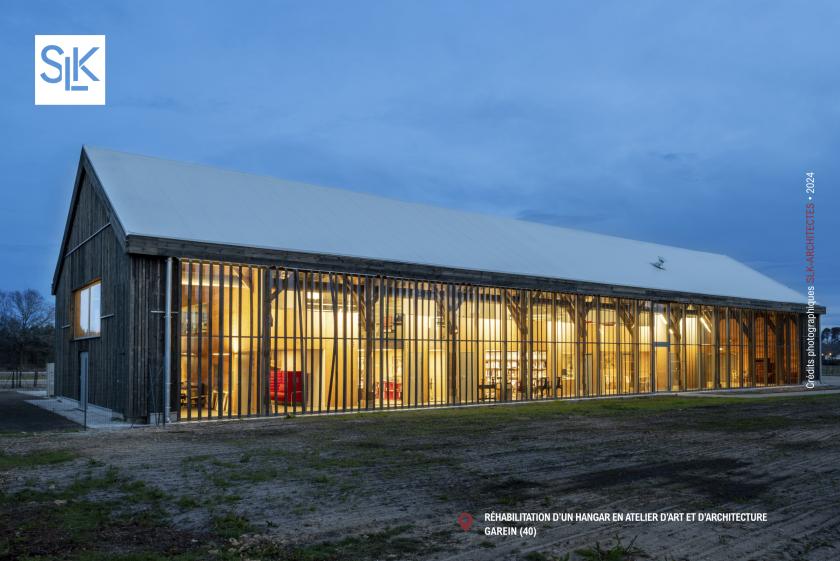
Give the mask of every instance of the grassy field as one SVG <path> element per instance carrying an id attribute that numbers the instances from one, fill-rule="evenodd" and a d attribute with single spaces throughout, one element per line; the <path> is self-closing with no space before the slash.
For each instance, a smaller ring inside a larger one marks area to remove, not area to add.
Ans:
<path id="1" fill-rule="evenodd" d="M 417 559 L 520 559 L 532 561 L 658 559 L 664 561 L 688 559 L 837 559 L 840 456 L 840 395 L 759 399 L 728 397 L 665 397 L 533 404 L 409 412 L 176 425 L 170 428 L 106 432 L 0 435 L 0 559 L 41 559 L 147 561 L 162 559 L 201 560 L 359 561 Z M 536 537 L 487 536 L 484 517 L 489 512 L 767 512 L 767 523 L 666 523 L 620 522 L 539 523 Z M 477 522 L 466 533 L 455 522 L 461 512 L 470 512 Z"/>
<path id="2" fill-rule="evenodd" d="M 36 371 L 13 372 L 5 371 L 0 371 L 0 389 L 7 388 L 21 388 L 25 389 L 42 388 L 46 388 L 47 376 L 46 372 Z"/>

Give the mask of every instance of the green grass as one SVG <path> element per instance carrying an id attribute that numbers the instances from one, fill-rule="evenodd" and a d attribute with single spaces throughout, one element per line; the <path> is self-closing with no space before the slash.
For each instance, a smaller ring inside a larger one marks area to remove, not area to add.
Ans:
<path id="1" fill-rule="evenodd" d="M 187 495 L 183 495 L 177 499 L 176 504 L 178 507 L 184 510 L 189 510 L 197 508 L 202 505 L 199 501 L 192 496 Z"/>
<path id="2" fill-rule="evenodd" d="M 217 487 L 225 489 L 237 484 L 254 484 L 273 480 L 281 476 L 280 470 L 273 466 L 267 466 L 217 465 L 214 467 L 221 467 L 226 469 L 209 476 L 210 481 Z"/>
<path id="3" fill-rule="evenodd" d="M 225 515 L 214 520 L 218 535 L 206 534 L 204 541 L 190 540 L 192 534 L 172 528 L 169 513 L 173 503 L 183 507 L 199 506 L 192 499 L 173 501 L 158 489 L 142 481 L 125 478 L 116 469 L 91 466 L 97 470 L 88 469 L 87 474 L 76 478 L 65 487 L 47 490 L 27 489 L 11 494 L 0 494 L 0 558 L 17 558 L 35 561 L 60 558 L 69 561 L 155 561 L 169 559 L 180 561 L 198 561 L 213 557 L 209 552 L 216 538 L 238 537 L 250 528 L 246 520 L 235 515 Z M 35 544 L 35 551 L 44 552 L 40 556 L 26 557 L 31 544 Z M 218 561 L 230 561 L 223 554 Z"/>
<path id="4" fill-rule="evenodd" d="M 402 559 L 415 556 L 420 553 L 434 551 L 437 547 L 434 542 L 404 535 L 410 530 L 411 526 L 400 526 L 392 528 L 387 528 L 380 532 L 350 537 L 339 541 L 318 543 L 301 546 L 289 546 L 271 542 L 257 543 L 241 552 L 242 558 L 251 559 L 270 559 L 274 561 L 369 561 L 383 559 Z"/>
<path id="5" fill-rule="evenodd" d="M 71 561 L 205 561 L 208 557 L 205 551 L 194 551 L 175 554 L 156 552 L 138 552 L 121 554 L 117 553 L 107 553 L 92 551 L 87 551 L 74 554 L 68 559 Z M 48 558 L 30 557 L 25 561 L 47 561 Z"/>
<path id="6" fill-rule="evenodd" d="M 120 486 L 120 490 L 127 495 L 127 499 L 133 502 L 154 502 L 163 500 L 167 495 L 158 489 L 148 485 L 142 481 L 136 480 L 123 482 Z"/>
<path id="7" fill-rule="evenodd" d="M 104 559 L 149 560 L 172 558 L 188 561 L 203 557 L 180 555 L 181 551 L 175 551 L 175 557 L 155 553 L 162 541 L 180 547 L 180 535 L 169 527 L 169 517 L 164 507 L 166 497 L 161 491 L 143 482 L 124 477 L 114 468 L 102 469 L 98 466 L 91 466 L 85 475 L 77 477 L 64 487 L 45 490 L 26 488 L 14 493 L 0 493 L 0 558 L 53 559 L 60 551 L 60 558 L 76 561 L 84 561 Z M 25 556 L 31 545 L 35 544 L 35 551 L 50 551 L 56 555 Z M 116 549 L 120 554 L 112 555 L 110 549 Z M 131 549 L 139 549 L 137 553 L 130 553 Z"/>
<path id="8" fill-rule="evenodd" d="M 787 428 L 793 426 L 801 426 L 803 421 L 779 415 L 759 415 L 732 419 L 723 419 L 712 416 L 701 419 L 697 419 L 690 423 L 683 424 L 681 428 L 693 428 L 697 430 L 712 431 L 752 431 L 773 430 Z"/>
<path id="9" fill-rule="evenodd" d="M 43 523 L 52 524 L 62 529 L 72 542 L 81 542 L 91 537 L 94 532 L 108 522 L 111 514 L 111 507 L 108 503 L 100 501 L 95 502 L 84 500 L 72 500 L 61 506 L 57 506 L 53 511 L 49 513 Z"/>
<path id="10" fill-rule="evenodd" d="M 221 489 L 269 481 L 279 477 L 298 477 L 324 490 L 335 490 L 342 494 L 352 493 L 354 479 L 347 480 L 354 470 L 376 469 L 383 477 L 396 478 L 407 471 L 426 464 L 431 471 L 439 468 L 454 469 L 460 467 L 461 457 L 440 453 L 451 443 L 457 445 L 474 434 L 481 435 L 501 426 L 506 430 L 521 423 L 560 422 L 571 416 L 643 419 L 670 412 L 696 412 L 690 415 L 673 415 L 659 427 L 665 430 L 754 431 L 782 429 L 805 421 L 779 413 L 769 414 L 762 408 L 771 402 L 835 398 L 840 396 L 752 399 L 732 396 L 713 397 L 652 396 L 631 398 L 548 402 L 468 408 L 456 408 L 402 412 L 386 412 L 352 416 L 299 418 L 297 424 L 318 423 L 319 429 L 351 430 L 355 438 L 327 437 L 310 443 L 304 448 L 295 448 L 279 443 L 217 462 L 212 471 L 206 471 L 208 479 Z M 753 413 L 737 416 L 730 415 L 733 406 L 759 406 Z M 518 503 L 517 496 L 503 492 L 497 494 L 500 504 L 511 505 Z M 441 500 L 449 500 L 449 493 L 443 491 Z M 401 438 L 395 439 L 386 436 L 397 432 Z M 352 427 L 342 426 L 349 421 L 355 422 Z M 509 441 L 516 442 L 518 435 L 513 434 Z M 241 458 L 248 458 L 244 467 Z M 212 465 L 212 460 L 201 465 Z"/>
<path id="11" fill-rule="evenodd" d="M 602 547 L 598 541 L 593 547 L 578 549 L 575 553 L 584 561 L 634 561 L 642 557 L 648 557 L 642 550 L 635 546 L 636 537 L 627 545 L 623 544 L 621 538 L 616 536 L 614 545 L 610 547 Z"/>
<path id="12" fill-rule="evenodd" d="M 240 437 L 228 452 L 217 455 L 195 455 L 184 458 L 178 469 L 205 482 L 199 493 L 171 497 L 143 481 L 130 479 L 98 462 L 81 461 L 73 465 L 82 475 L 58 488 L 44 492 L 43 473 L 36 471 L 28 490 L 0 496 L 0 515 L 20 527 L 27 522 L 16 518 L 22 507 L 33 515 L 22 536 L 37 541 L 48 526 L 63 540 L 51 553 L 67 561 L 155 561 L 159 559 L 237 561 L 244 559 L 273 559 L 281 561 L 359 561 L 416 558 L 447 541 L 415 537 L 407 526 L 335 541 L 287 543 L 250 536 L 235 546 L 226 541 L 256 531 L 247 519 L 234 511 L 238 502 L 251 495 L 247 488 L 279 478 L 292 478 L 302 483 L 301 496 L 282 505 L 289 517 L 318 511 L 316 498 L 323 496 L 340 501 L 358 491 L 367 471 L 387 480 L 427 465 L 429 473 L 463 464 L 459 473 L 466 480 L 483 475 L 458 455 L 445 453 L 445 449 L 504 431 L 507 454 L 522 448 L 527 454 L 530 431 L 537 427 L 562 427 L 570 424 L 593 425 L 595 430 L 635 418 L 634 425 L 655 424 L 658 430 L 745 431 L 773 430 L 826 422 L 840 396 L 778 397 L 751 400 L 733 395 L 722 397 L 659 396 L 576 401 L 556 401 L 486 407 L 438 409 L 410 412 L 390 412 L 329 417 L 299 417 L 294 431 L 313 429 L 313 439 L 267 439 L 256 447 Z M 526 500 L 542 500 L 546 509 L 551 503 L 539 481 L 500 476 L 497 489 L 476 479 L 468 497 L 512 507 Z M 78 458 L 71 452 L 55 450 L 14 455 L 0 452 L 0 470 L 57 464 Z M 643 557 L 633 547 L 613 542 L 573 552 L 576 561 L 623 561 Z M 169 513 L 181 513 L 196 509 L 213 517 L 197 534 L 172 528 Z M 584 454 L 592 444 L 554 447 L 549 443 L 544 453 Z M 457 490 L 442 486 L 435 491 L 439 500 L 464 502 Z M 0 536 L 0 559 L 7 543 L 19 553 L 24 546 L 14 540 L 14 530 Z M 554 561 L 568 558 L 534 551 L 523 558 L 533 561 Z M 582 417 L 619 419 L 615 421 L 588 423 Z M 822 407 L 788 407 L 792 404 L 820 403 Z M 486 539 L 476 547 L 492 548 L 496 544 Z M 21 471 L 21 481 L 30 474 Z"/>
<path id="13" fill-rule="evenodd" d="M 417 411 L 395 412 L 379 412 L 364 414 L 364 417 L 384 417 L 394 420 L 399 419 L 401 425 L 405 425 L 408 429 L 425 427 L 431 431 L 446 432 L 446 425 L 439 424 L 441 420 L 458 420 L 463 421 L 451 430 L 467 431 L 472 430 L 481 431 L 485 427 L 470 425 L 469 421 L 482 421 L 487 420 L 500 423 L 518 419 L 526 419 L 537 420 L 544 417 L 552 417 L 568 415 L 599 416 L 616 416 L 634 412 L 643 413 L 668 411 L 704 407 L 715 407 L 744 402 L 745 398 L 733 397 L 640 396 L 629 398 L 591 399 L 576 401 L 567 401 L 563 400 L 475 407 L 456 407 Z M 358 421 L 358 417 L 350 416 L 334 417 L 335 422 Z M 318 420 L 318 417 L 301 418 L 299 422 Z M 375 448 L 375 444 L 368 443 L 364 446 Z"/>
<path id="14" fill-rule="evenodd" d="M 225 539 L 238 538 L 243 534 L 253 531 L 253 528 L 247 520 L 243 517 L 234 513 L 227 513 L 222 515 L 218 515 L 212 518 L 212 523 L 215 535 Z"/>
<path id="15" fill-rule="evenodd" d="M 363 419 L 370 418 L 371 423 L 359 423 L 353 430 L 364 438 L 362 446 L 381 456 L 384 450 L 377 448 L 377 434 L 390 425 L 398 426 L 401 435 L 422 437 L 432 435 L 442 438 L 452 435 L 481 434 L 494 424 L 508 426 L 511 422 L 548 420 L 568 416 L 614 417 L 630 417 L 667 412 L 705 408 L 711 410 L 736 405 L 789 402 L 795 399 L 799 402 L 840 400 L 840 395 L 830 394 L 805 397 L 786 395 L 762 399 L 747 398 L 734 395 L 722 397 L 702 396 L 645 396 L 625 398 L 591 399 L 576 401 L 563 400 L 475 407 L 458 407 L 416 411 L 367 413 L 362 415 Z M 359 422 L 359 416 L 348 415 L 326 419 L 322 417 L 301 418 L 296 422 L 333 422 L 337 424 L 347 422 Z"/>
<path id="16" fill-rule="evenodd" d="M 529 552 L 524 558 L 525 561 L 570 561 L 570 554 L 565 554 L 562 556 L 556 556 L 545 553 L 539 552 Z"/>
<path id="17" fill-rule="evenodd" d="M 213 460 L 213 456 L 205 454 L 198 455 L 188 456 L 184 457 L 181 461 L 182 464 L 187 465 L 206 462 L 207 461 Z"/>
<path id="18" fill-rule="evenodd" d="M 117 485 L 120 480 L 119 471 L 112 467 L 107 469 L 104 473 L 96 477 L 92 476 L 78 477 L 72 481 L 70 485 L 62 491 L 58 492 L 63 498 L 71 498 L 84 496 L 94 491 L 98 491 L 110 489 Z"/>
<path id="19" fill-rule="evenodd" d="M 0 451 L 0 470 L 5 470 L 17 468 L 23 468 L 57 464 L 71 461 L 79 457 L 77 453 L 67 450 L 43 450 L 24 454 L 7 454 Z"/>

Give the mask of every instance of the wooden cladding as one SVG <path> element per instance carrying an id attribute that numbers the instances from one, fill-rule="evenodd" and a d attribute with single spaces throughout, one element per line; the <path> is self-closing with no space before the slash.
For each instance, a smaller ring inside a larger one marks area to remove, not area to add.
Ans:
<path id="1" fill-rule="evenodd" d="M 373 410 L 770 385 L 798 383 L 800 377 L 799 316 L 793 313 L 462 284 L 400 278 L 215 262 L 182 260 L 175 280 L 179 312 L 177 321 L 172 405 L 182 420 L 250 416 Z"/>
<path id="2" fill-rule="evenodd" d="M 63 259 L 55 284 L 56 357 L 55 390 L 57 395 L 98 405 L 128 416 L 145 416 L 145 410 L 138 410 L 130 406 L 131 378 L 128 367 L 128 334 L 131 328 L 129 313 L 130 257 L 124 253 L 112 228 L 109 210 L 97 185 L 90 175 L 82 172 L 76 200 L 67 229 L 66 246 L 71 249 Z M 73 317 L 76 310 L 81 311 L 81 291 L 91 286 L 94 281 L 98 282 L 98 309 L 91 305 L 96 298 L 88 298 L 85 331 L 76 331 L 84 326 Z M 80 355 L 83 351 L 88 353 L 88 375 L 87 396 L 80 396 Z M 73 303 L 78 293 L 80 302 Z"/>

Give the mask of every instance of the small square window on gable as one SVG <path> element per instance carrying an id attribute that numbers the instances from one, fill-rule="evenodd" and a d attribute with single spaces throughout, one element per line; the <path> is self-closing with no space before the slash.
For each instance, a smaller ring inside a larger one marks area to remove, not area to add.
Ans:
<path id="1" fill-rule="evenodd" d="M 74 338 L 96 337 L 100 335 L 101 313 L 101 281 L 96 281 L 74 292 L 74 302 L 73 306 L 74 320 Z"/>

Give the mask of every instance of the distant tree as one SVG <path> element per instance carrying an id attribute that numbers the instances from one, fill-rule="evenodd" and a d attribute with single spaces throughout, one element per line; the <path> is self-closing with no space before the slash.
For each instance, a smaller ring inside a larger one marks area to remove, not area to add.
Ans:
<path id="1" fill-rule="evenodd" d="M 824 344 L 829 344 L 831 341 L 832 333 L 830 328 L 827 327 L 822 329 L 821 334 L 821 342 Z"/>
<path id="2" fill-rule="evenodd" d="M 54 320 L 54 307 L 36 290 L 29 289 L 22 291 L 0 292 L 0 364 L 5 368 L 20 370 L 33 366 L 40 367 L 51 359 L 53 350 Z"/>
<path id="3" fill-rule="evenodd" d="M 831 330 L 831 341 L 829 342 L 836 343 L 840 343 L 840 327 L 833 327 Z"/>

